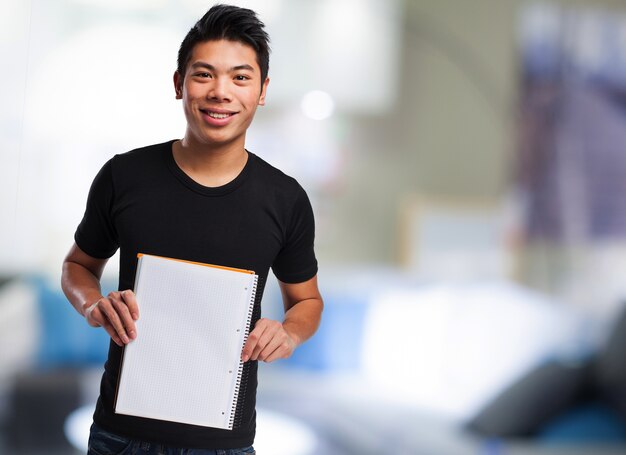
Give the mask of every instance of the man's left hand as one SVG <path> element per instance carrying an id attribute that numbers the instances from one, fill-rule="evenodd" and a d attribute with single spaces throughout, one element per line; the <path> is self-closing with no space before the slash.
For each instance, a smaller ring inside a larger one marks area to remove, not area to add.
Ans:
<path id="1" fill-rule="evenodd" d="M 249 360 L 260 360 L 268 363 L 278 359 L 290 357 L 298 344 L 294 336 L 288 333 L 281 322 L 264 318 L 260 318 L 257 322 L 254 329 L 250 333 L 242 352 L 242 360 L 245 362 Z"/>

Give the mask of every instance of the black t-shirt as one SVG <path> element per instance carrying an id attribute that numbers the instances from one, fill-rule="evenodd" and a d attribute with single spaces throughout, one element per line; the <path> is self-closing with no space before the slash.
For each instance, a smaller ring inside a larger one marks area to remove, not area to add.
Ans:
<path id="1" fill-rule="evenodd" d="M 256 271 L 259 281 L 251 328 L 261 316 L 260 302 L 270 266 L 278 279 L 287 283 L 299 283 L 314 277 L 317 272 L 317 263 L 314 252 L 314 221 L 311 206 L 306 193 L 296 181 L 249 152 L 246 166 L 235 179 L 221 187 L 205 187 L 194 181 L 179 168 L 172 155 L 173 140 L 115 156 L 102 167 L 91 187 L 84 216 L 75 234 L 76 244 L 91 257 L 109 258 L 120 248 L 119 290 L 133 289 L 138 252 Z M 183 447 L 212 449 L 245 447 L 254 444 L 256 411 L 257 361 L 245 362 L 233 431 L 115 414 L 113 408 L 122 352 L 121 348 L 111 341 L 94 420 L 101 427 L 128 437 Z"/>

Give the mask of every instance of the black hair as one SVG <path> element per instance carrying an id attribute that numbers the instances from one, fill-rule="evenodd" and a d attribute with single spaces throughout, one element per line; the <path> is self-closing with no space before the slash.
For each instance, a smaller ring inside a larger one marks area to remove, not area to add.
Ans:
<path id="1" fill-rule="evenodd" d="M 186 68 L 195 45 L 201 42 L 224 39 L 248 45 L 254 49 L 257 57 L 257 62 L 261 71 L 261 84 L 265 81 L 269 68 L 269 55 L 270 51 L 268 34 L 264 29 L 265 25 L 257 16 L 255 12 L 249 9 L 229 5 L 217 4 L 210 8 L 205 14 L 189 31 L 182 42 L 178 53 L 177 70 L 183 80 L 184 79 Z"/>

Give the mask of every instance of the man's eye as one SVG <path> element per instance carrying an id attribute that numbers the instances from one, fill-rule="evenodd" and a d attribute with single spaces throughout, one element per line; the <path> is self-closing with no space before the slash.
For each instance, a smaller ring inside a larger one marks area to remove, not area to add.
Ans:
<path id="1" fill-rule="evenodd" d="M 240 81 L 246 81 L 250 79 L 251 78 L 245 75 L 237 75 L 235 78 L 235 80 Z"/>
<path id="2" fill-rule="evenodd" d="M 206 72 L 201 72 L 203 73 L 196 73 L 196 76 L 204 78 L 206 78 L 210 77 L 210 74 Z"/>

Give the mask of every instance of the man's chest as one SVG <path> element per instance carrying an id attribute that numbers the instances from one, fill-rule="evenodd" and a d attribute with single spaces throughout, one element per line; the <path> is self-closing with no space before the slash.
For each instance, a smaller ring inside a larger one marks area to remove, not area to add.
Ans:
<path id="1" fill-rule="evenodd" d="M 140 252 L 243 268 L 265 268 L 270 266 L 283 245 L 286 233 L 286 214 L 255 194 L 234 195 L 227 197 L 181 197 L 181 195 L 160 192 L 131 195 L 119 206 L 113 222 L 117 231 L 121 249 L 133 254 Z"/>

